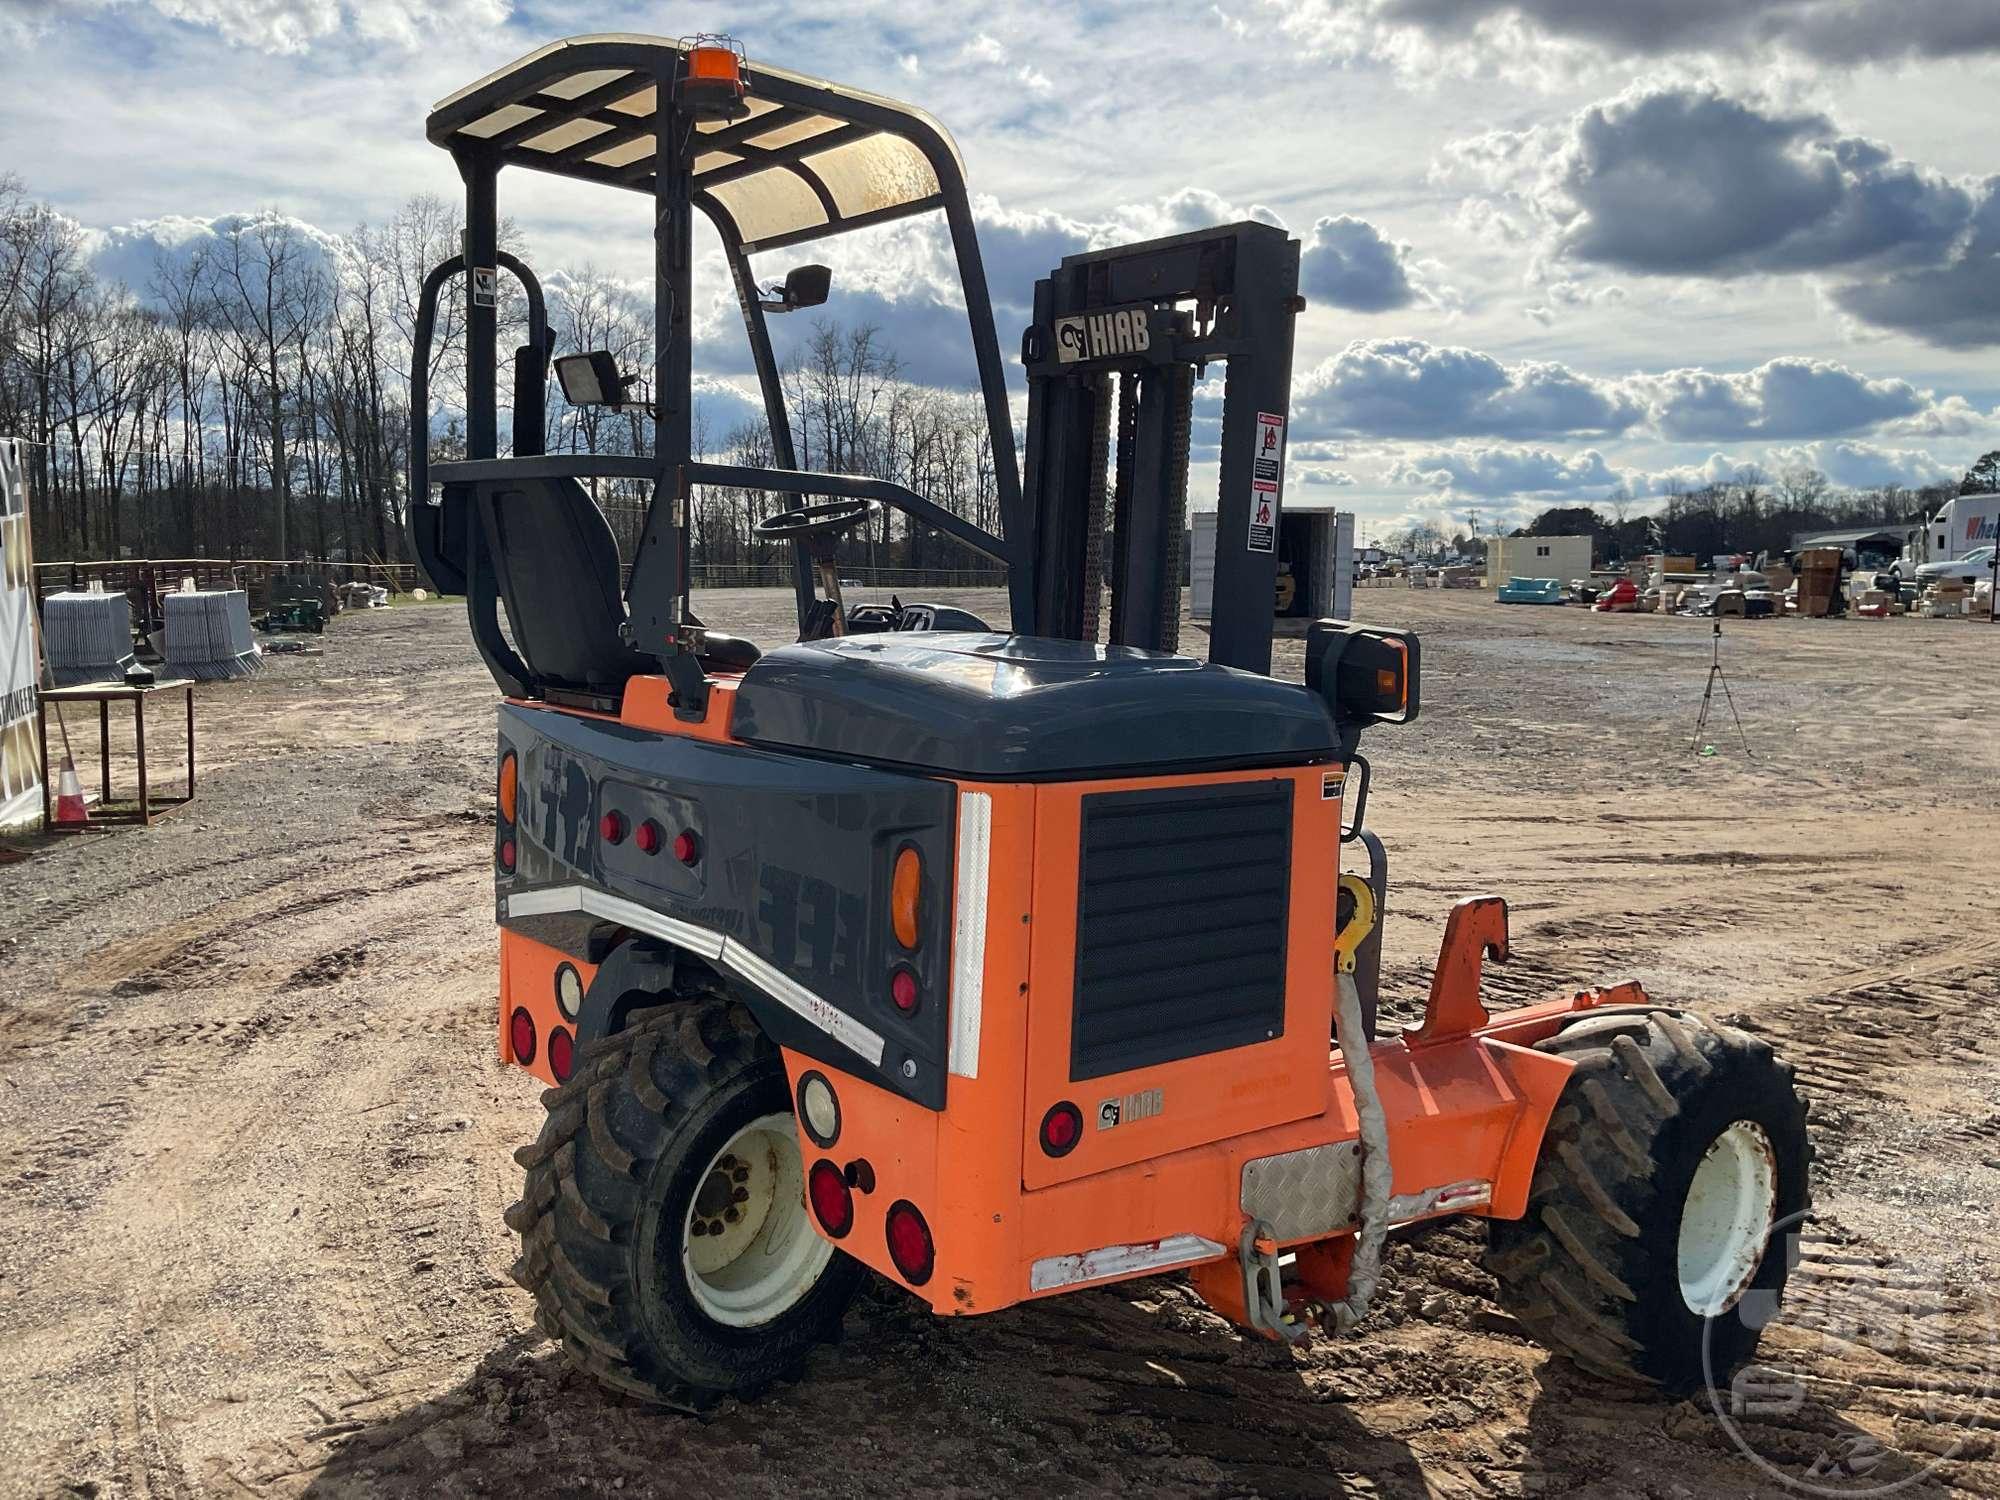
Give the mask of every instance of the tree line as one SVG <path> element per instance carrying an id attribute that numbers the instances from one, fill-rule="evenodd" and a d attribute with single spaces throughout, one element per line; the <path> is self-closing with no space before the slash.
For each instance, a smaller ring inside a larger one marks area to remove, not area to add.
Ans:
<path id="1" fill-rule="evenodd" d="M 408 559 L 409 372 L 420 290 L 431 267 L 460 252 L 460 210 L 431 194 L 410 197 L 385 221 L 326 237 L 274 212 L 223 220 L 192 246 L 158 255 L 142 287 L 110 283 L 95 272 L 84 228 L 0 175 L 0 434 L 22 437 L 37 550 L 42 559 L 200 556 L 381 561 Z M 890 477 L 997 533 L 997 483 L 978 398 L 911 383 L 876 329 L 814 324 L 783 371 L 799 467 Z M 654 350 L 651 302 L 589 266 L 547 278 L 548 319 L 560 352 L 608 349 L 624 369 L 651 372 Z M 782 566 L 785 551 L 755 539 L 753 523 L 796 498 L 706 490 L 693 496 L 691 546 L 697 565 Z M 430 447 L 434 461 L 463 455 L 465 316 L 462 280 L 441 297 L 430 363 Z M 543 421 L 550 451 L 644 454 L 652 433 L 643 413 L 568 407 L 552 384 Z M 887 514 L 849 546 L 859 559 L 886 567 L 967 567 L 980 563 L 956 543 Z M 714 421 L 712 408 L 743 409 L 738 395 L 711 387 L 720 399 L 696 402 L 697 456 L 758 467 L 772 464 L 772 437 L 761 414 Z M 628 558 L 643 520 L 647 487 L 636 482 L 601 482 L 598 495 Z M 510 277 L 502 277 L 498 389 L 511 392 L 511 349 L 525 338 L 526 298 Z M 519 232 L 503 224 L 501 247 L 520 253 Z M 502 452 L 510 440 L 503 396 Z"/>

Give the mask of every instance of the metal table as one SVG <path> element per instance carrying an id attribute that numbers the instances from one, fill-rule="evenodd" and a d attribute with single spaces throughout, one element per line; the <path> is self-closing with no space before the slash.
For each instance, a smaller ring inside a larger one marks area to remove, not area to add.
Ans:
<path id="1" fill-rule="evenodd" d="M 195 801 L 195 736 L 194 681 L 187 679 L 165 679 L 141 686 L 118 682 L 96 682 L 40 690 L 37 717 L 42 768 L 42 798 L 45 829 L 52 832 L 75 831 L 93 826 L 128 824 L 147 826 Z M 52 818 L 52 785 L 55 773 L 49 761 L 47 727 L 48 705 L 76 702 L 99 705 L 101 806 L 93 825 L 57 825 Z M 150 791 L 146 759 L 146 699 L 155 694 L 181 692 L 185 697 L 187 767 L 185 796 L 155 798 Z M 130 702 L 134 710 L 138 792 L 137 811 L 112 811 L 109 741 L 110 706 L 115 702 Z"/>

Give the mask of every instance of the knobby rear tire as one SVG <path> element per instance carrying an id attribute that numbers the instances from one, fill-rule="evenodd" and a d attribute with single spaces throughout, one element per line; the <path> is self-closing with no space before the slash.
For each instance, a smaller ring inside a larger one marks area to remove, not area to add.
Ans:
<path id="1" fill-rule="evenodd" d="M 1686 1394 L 1712 1380 L 1723 1385 L 1753 1354 L 1796 1260 L 1799 1231 L 1809 1204 L 1810 1141 L 1792 1072 L 1761 1039 L 1688 1016 L 1660 1013 L 1585 1017 L 1537 1046 L 1577 1065 L 1545 1135 L 1524 1218 L 1491 1223 L 1487 1265 L 1500 1284 L 1500 1302 L 1538 1342 L 1584 1370 L 1606 1379 Z M 1697 1311 L 1684 1292 L 1679 1252 L 1682 1214 L 1694 1176 L 1713 1143 L 1738 1120 L 1754 1124 L 1769 1142 L 1775 1175 L 1774 1233 L 1738 1301 L 1712 1316 Z"/>
<path id="2" fill-rule="evenodd" d="M 836 1251 L 796 1303 L 754 1327 L 727 1326 L 704 1313 L 689 1288 L 682 1252 L 689 1209 L 715 1156 L 746 1124 L 793 1108 L 781 1059 L 743 1007 L 715 998 L 679 1002 L 636 1013 L 624 1030 L 588 1046 L 569 1082 L 542 1095 L 548 1113 L 538 1139 L 515 1154 L 527 1173 L 524 1195 L 505 1215 L 524 1243 L 512 1277 L 535 1297 L 537 1327 L 560 1343 L 569 1361 L 607 1387 L 647 1402 L 700 1412 L 725 1395 L 749 1397 L 776 1379 L 793 1375 L 815 1343 L 832 1340 L 865 1268 Z"/>

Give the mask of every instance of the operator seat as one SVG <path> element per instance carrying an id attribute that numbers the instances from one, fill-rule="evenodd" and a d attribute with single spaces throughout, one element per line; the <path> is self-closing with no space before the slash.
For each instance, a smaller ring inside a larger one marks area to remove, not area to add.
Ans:
<path id="1" fill-rule="evenodd" d="M 517 488 L 480 491 L 481 518 L 495 566 L 496 583 L 516 650 L 539 685 L 548 689 L 606 697 L 620 697 L 630 677 L 659 673 L 658 661 L 626 644 L 620 632 L 628 613 L 620 592 L 617 545 L 601 510 L 575 478 L 520 480 Z M 705 671 L 748 669 L 762 654 L 753 642 L 718 631 L 704 631 L 699 659 Z"/>
<path id="2" fill-rule="evenodd" d="M 631 677 L 659 672 L 655 660 L 629 646 L 620 635 L 628 613 L 620 590 L 618 548 L 601 510 L 574 477 L 520 478 L 504 487 L 477 486 L 480 514 L 512 642 L 537 684 L 545 688 L 617 698 Z"/>

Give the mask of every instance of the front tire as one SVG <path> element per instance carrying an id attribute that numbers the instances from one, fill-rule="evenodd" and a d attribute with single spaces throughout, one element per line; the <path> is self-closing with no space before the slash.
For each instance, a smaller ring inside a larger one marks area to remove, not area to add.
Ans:
<path id="1" fill-rule="evenodd" d="M 834 1337 L 864 1268 L 819 1237 L 808 1220 L 788 1083 L 778 1054 L 742 1008 L 718 998 L 671 1004 L 636 1015 L 627 1029 L 588 1047 L 569 1083 L 543 1094 L 549 1112 L 538 1140 L 515 1154 L 527 1171 L 525 1195 L 506 1214 L 524 1243 L 513 1277 L 536 1297 L 536 1325 L 561 1344 L 570 1361 L 610 1388 L 658 1404 L 703 1411 L 722 1395 L 746 1396 L 796 1369 L 813 1345 Z"/>
<path id="2" fill-rule="evenodd" d="M 1796 1260 L 1796 1229 L 1809 1206 L 1806 1107 L 1766 1041 L 1693 1018 L 1659 1012 L 1582 1017 L 1538 1047 L 1577 1064 L 1545 1135 L 1524 1218 L 1491 1224 L 1488 1266 L 1500 1283 L 1500 1301 L 1537 1341 L 1593 1374 L 1682 1394 L 1728 1378 L 1752 1356 Z"/>

